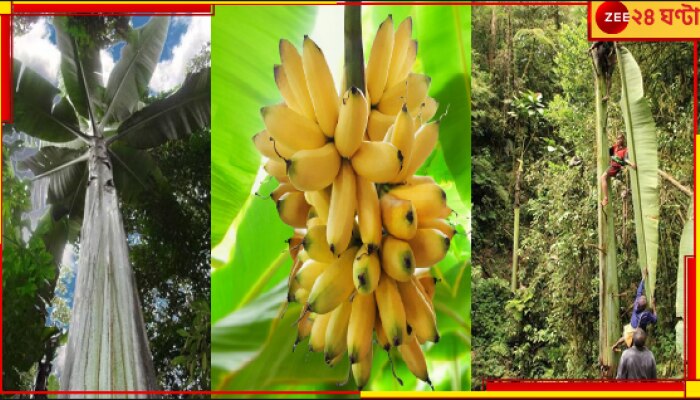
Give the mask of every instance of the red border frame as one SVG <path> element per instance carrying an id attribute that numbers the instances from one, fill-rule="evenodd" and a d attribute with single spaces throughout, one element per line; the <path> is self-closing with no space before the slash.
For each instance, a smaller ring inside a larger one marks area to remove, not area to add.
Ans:
<path id="1" fill-rule="evenodd" d="M 104 4 L 86 4 L 13 4 L 12 13 L 27 15 L 149 15 L 165 14 L 170 15 L 214 15 L 214 3 L 190 4 Z M 484 386 L 490 391 L 672 391 L 685 391 L 685 380 L 672 380 L 646 382 L 626 382 L 599 380 L 560 380 L 540 381 L 514 380 L 484 380 Z M 124 395 L 128 394 L 181 395 L 262 395 L 266 394 L 299 395 L 319 394 L 326 395 L 359 395 L 360 391 L 159 391 L 4 391 L 0 389 L 1 395 L 32 394 L 56 394 L 60 395 L 77 394 L 109 394 Z M 686 314 L 685 379 L 696 380 L 696 340 L 689 340 L 696 337 L 695 321 L 696 315 L 696 274 L 694 257 L 686 257 Z M 591 0 L 586 1 L 550 1 L 528 2 L 524 1 L 446 2 L 415 2 L 410 5 L 515 6 L 588 6 L 588 41 L 597 40 L 591 36 Z M 11 15 L 1 15 L 0 20 L 0 32 L 2 36 L 2 53 L 0 57 L 3 66 L 0 78 L 5 82 L 12 82 L 12 35 Z M 0 117 L 4 122 L 12 122 L 12 97 L 11 85 L 2 85 Z M 695 101 L 694 130 L 696 143 L 698 130 L 698 64 L 698 42 L 694 41 L 694 95 Z M 386 5 L 409 4 L 400 2 L 378 1 L 361 2 L 339 1 L 335 5 Z M 679 38 L 658 40 L 625 38 L 624 41 L 686 42 L 696 40 Z M 0 252 L 0 281 L 2 278 L 2 256 Z M 295 3 L 292 5 L 319 5 L 314 3 Z M 0 291 L 0 310 L 2 306 L 2 295 Z M 0 360 L 2 357 L 2 346 L 0 342 Z M 0 337 L 2 334 L 2 323 L 0 323 Z M 2 371 L 2 363 L 0 363 L 0 375 Z M 272 5 L 290 5 L 277 3 Z"/>

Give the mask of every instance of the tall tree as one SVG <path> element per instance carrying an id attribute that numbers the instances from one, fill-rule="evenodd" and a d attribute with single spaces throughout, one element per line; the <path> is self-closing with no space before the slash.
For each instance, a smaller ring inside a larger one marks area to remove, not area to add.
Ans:
<path id="1" fill-rule="evenodd" d="M 65 94 L 29 68 L 15 60 L 15 121 L 18 129 L 45 142 L 61 142 L 69 146 L 48 144 L 23 164 L 35 173 L 35 179 L 47 177 L 50 181 L 48 200 L 52 207 L 52 217 L 56 220 L 67 218 L 82 222 L 77 281 L 68 342 L 61 380 L 61 390 L 154 390 L 156 382 L 138 295 L 128 256 L 128 249 L 117 193 L 123 198 L 134 196 L 164 179 L 147 150 L 172 140 L 182 138 L 210 124 L 210 69 L 188 75 L 179 91 L 143 107 L 142 99 L 148 94 L 148 84 L 161 55 L 168 30 L 169 18 L 154 17 L 144 26 L 129 33 L 127 43 L 105 86 L 101 74 L 99 46 L 77 39 L 68 32 L 68 19 L 56 17 L 54 21 L 58 46 L 61 53 L 61 73 L 65 88 Z"/>
<path id="2" fill-rule="evenodd" d="M 599 292 L 599 358 L 601 373 L 604 377 L 612 377 L 616 370 L 616 362 L 612 348 L 620 332 L 618 311 L 619 309 L 616 244 L 614 225 L 614 215 L 613 202 L 609 201 L 606 205 L 602 204 L 604 197 L 609 195 L 604 192 L 601 179 L 596 179 L 598 187 L 598 226 Z M 610 88 L 609 81 L 612 77 L 614 51 L 610 44 L 601 44 L 590 51 L 593 62 L 595 82 L 596 118 L 597 178 L 607 174 L 609 163 L 607 127 L 608 111 L 607 100 Z M 606 175 L 604 179 L 611 179 Z"/>

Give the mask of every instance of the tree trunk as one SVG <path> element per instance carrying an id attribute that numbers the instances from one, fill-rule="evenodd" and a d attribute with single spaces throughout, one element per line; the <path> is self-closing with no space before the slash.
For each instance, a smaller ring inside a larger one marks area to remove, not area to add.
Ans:
<path id="1" fill-rule="evenodd" d="M 521 158 L 518 162 L 515 173 L 514 218 L 513 241 L 512 267 L 511 284 L 511 290 L 514 291 L 517 289 L 518 253 L 519 249 L 519 236 L 520 214 L 520 182 L 522 171 L 522 166 L 523 162 Z"/>
<path id="2" fill-rule="evenodd" d="M 596 114 L 597 118 L 596 131 L 597 160 L 598 218 L 599 273 L 600 275 L 599 298 L 599 359 L 601 370 L 601 375 L 608 378 L 613 377 L 616 371 L 616 361 L 612 347 L 621 333 L 619 319 L 619 306 L 617 272 L 616 249 L 614 226 L 613 196 L 608 192 L 609 201 L 604 208 L 601 203 L 604 196 L 600 178 L 606 171 L 609 165 L 608 143 L 606 130 L 607 120 L 607 103 L 602 101 L 603 93 L 607 94 L 605 77 L 602 71 L 598 70 L 595 66 L 601 63 L 594 63 L 595 74 Z M 608 191 L 612 191 L 612 187 L 608 184 Z"/>
<path id="3" fill-rule="evenodd" d="M 488 51 L 488 56 L 487 63 L 488 61 L 489 70 L 493 70 L 493 64 L 497 48 L 497 37 L 498 33 L 497 18 L 497 7 L 492 7 L 491 19 L 490 26 L 490 39 Z"/>
<path id="4" fill-rule="evenodd" d="M 138 295 L 128 256 L 128 249 L 112 174 L 112 168 L 104 140 L 96 137 L 88 162 L 89 172 L 74 301 L 65 362 L 61 370 L 61 390 L 77 391 L 88 390 L 156 390 L 156 382 Z"/>

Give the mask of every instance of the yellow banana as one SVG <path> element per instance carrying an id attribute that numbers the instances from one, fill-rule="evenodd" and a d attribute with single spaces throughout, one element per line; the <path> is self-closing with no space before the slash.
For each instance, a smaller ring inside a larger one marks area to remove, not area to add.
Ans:
<path id="1" fill-rule="evenodd" d="M 308 255 L 308 254 L 304 248 L 303 247 L 303 243 L 302 241 L 302 245 L 297 255 L 297 259 L 301 261 L 302 263 L 307 261 L 311 258 Z"/>
<path id="2" fill-rule="evenodd" d="M 403 155 L 393 144 L 385 142 L 379 142 L 363 141 L 362 144 L 351 160 L 353 168 L 357 174 L 362 176 L 372 182 L 381 183 L 389 182 L 399 174 L 403 164 Z"/>
<path id="3" fill-rule="evenodd" d="M 313 320 L 310 319 L 311 313 L 306 312 L 301 318 L 297 325 L 297 337 L 293 346 L 293 352 L 296 348 L 296 346 L 310 335 L 313 324 Z"/>
<path id="4" fill-rule="evenodd" d="M 378 286 L 374 293 L 383 330 L 390 344 L 394 346 L 399 346 L 403 343 L 404 337 L 407 337 L 406 330 L 406 319 L 404 307 L 395 281 L 389 275 L 382 273 Z"/>
<path id="5" fill-rule="evenodd" d="M 277 160 L 273 159 L 268 159 L 264 166 L 264 170 L 266 171 L 268 175 L 272 176 L 280 183 L 285 183 L 289 181 L 289 180 L 286 174 L 286 164 L 282 161 Z"/>
<path id="6" fill-rule="evenodd" d="M 344 301 L 330 313 L 330 319 L 327 326 L 324 350 L 325 363 L 329 364 L 338 356 L 345 353 L 347 349 L 347 344 L 348 328 L 352 307 L 352 303 L 348 301 Z"/>
<path id="7" fill-rule="evenodd" d="M 309 257 L 314 260 L 325 263 L 330 263 L 335 262 L 336 258 L 331 251 L 326 240 L 326 233 L 327 225 L 317 225 L 319 226 L 310 227 L 307 232 L 302 243 L 305 250 Z"/>
<path id="8" fill-rule="evenodd" d="M 412 201 L 399 198 L 390 194 L 384 194 L 380 200 L 381 212 L 381 218 L 385 229 L 389 233 L 397 238 L 406 240 L 410 239 L 416 234 L 417 226 L 417 216 L 415 208 Z"/>
<path id="9" fill-rule="evenodd" d="M 450 216 L 451 210 L 446 203 L 446 194 L 442 188 L 437 184 L 425 183 L 427 184 L 409 185 L 402 185 L 392 188 L 389 192 L 389 194 L 401 199 L 410 200 L 414 206 L 419 220 L 442 218 Z"/>
<path id="10" fill-rule="evenodd" d="M 412 249 L 407 242 L 388 235 L 383 241 L 381 254 L 383 271 L 396 281 L 403 282 L 409 281 L 415 269 L 416 265 Z"/>
<path id="11" fill-rule="evenodd" d="M 439 336 L 436 323 L 436 317 L 429 299 L 425 298 L 419 286 L 418 279 L 413 275 L 410 280 L 406 282 L 397 282 L 397 286 L 401 295 L 402 301 L 405 307 L 407 323 L 412 327 L 412 331 L 421 343 L 428 341 L 436 343 L 439 341 Z"/>
<path id="12" fill-rule="evenodd" d="M 367 245 L 363 245 L 358 251 L 353 262 L 353 280 L 355 287 L 360 294 L 370 294 L 376 289 L 381 272 L 381 266 L 378 252 L 369 253 Z"/>
<path id="13" fill-rule="evenodd" d="M 380 99 L 386 86 L 394 43 L 394 36 L 393 21 L 390 14 L 378 28 L 369 56 L 366 71 L 368 93 L 372 100 L 375 105 Z"/>
<path id="14" fill-rule="evenodd" d="M 341 159 L 336 147 L 333 143 L 328 143 L 318 149 L 302 150 L 295 153 L 287 163 L 287 174 L 291 183 L 299 190 L 306 191 L 314 191 L 321 190 L 332 184 L 340 169 Z"/>
<path id="15" fill-rule="evenodd" d="M 409 43 L 406 55 L 402 66 L 399 72 L 399 76 L 403 77 L 407 76 L 410 72 L 416 60 L 417 56 L 418 46 L 418 42 L 415 40 L 411 40 Z"/>
<path id="16" fill-rule="evenodd" d="M 308 78 L 307 85 L 314 109 L 317 121 L 324 134 L 328 137 L 333 137 L 338 119 L 338 94 L 336 91 L 334 81 L 326 60 L 322 51 L 315 42 L 305 35 L 303 46 L 303 65 L 305 74 Z"/>
<path id="17" fill-rule="evenodd" d="M 329 213 L 330 201 L 330 191 L 328 187 L 327 189 L 316 191 L 308 191 L 304 192 L 306 200 L 310 204 L 316 209 L 317 215 L 320 218 L 324 225 L 327 224 L 328 217 Z"/>
<path id="18" fill-rule="evenodd" d="M 303 114 L 303 110 L 297 101 L 293 91 L 290 85 L 286 74 L 283 65 L 274 65 L 274 73 L 275 81 L 285 103 L 285 104 L 298 113 Z"/>
<path id="19" fill-rule="evenodd" d="M 358 248 L 349 248 L 340 257 L 326 267 L 316 280 L 309 294 L 307 306 L 307 309 L 313 312 L 324 314 L 329 312 L 348 299 L 354 289 L 352 277 L 352 264 Z"/>
<path id="20" fill-rule="evenodd" d="M 329 209 L 329 215 L 326 235 L 330 250 L 335 255 L 342 253 L 349 245 L 352 234 L 356 208 L 356 177 L 350 164 L 347 160 L 343 160 L 340 171 L 333 184 Z"/>
<path id="21" fill-rule="evenodd" d="M 293 297 L 295 302 L 297 302 L 301 304 L 305 304 L 307 301 L 309 293 L 309 290 L 305 288 L 301 287 L 300 287 L 295 290 L 294 295 Z"/>
<path id="22" fill-rule="evenodd" d="M 334 141 L 340 155 L 346 158 L 351 158 L 360 146 L 367 127 L 368 113 L 367 101 L 362 91 L 354 86 L 346 91 L 341 103 L 337 126 Z"/>
<path id="23" fill-rule="evenodd" d="M 296 272 L 295 279 L 299 286 L 308 290 L 312 288 L 314 283 L 317 278 L 325 269 L 329 264 L 320 262 L 315 260 L 309 260 L 304 262 L 300 269 Z"/>
<path id="24" fill-rule="evenodd" d="M 275 202 L 277 202 L 281 196 L 289 192 L 298 191 L 289 183 L 280 183 L 270 194 L 271 199 Z"/>
<path id="25" fill-rule="evenodd" d="M 417 116 L 415 117 L 414 124 L 416 127 L 420 127 L 424 123 L 430 121 L 436 113 L 439 106 L 439 103 L 433 98 L 428 96 L 425 100 L 421 106 Z"/>
<path id="26" fill-rule="evenodd" d="M 440 231 L 436 229 L 428 228 L 430 229 L 419 229 L 413 239 L 408 241 L 415 257 L 416 267 L 430 267 L 443 259 L 449 249 L 450 243 L 450 239 Z"/>
<path id="27" fill-rule="evenodd" d="M 279 104 L 261 108 L 261 113 L 264 123 L 268 132 L 277 142 L 295 150 L 305 150 L 318 148 L 326 144 L 327 139 L 317 124 L 292 110 L 292 109 L 283 104 Z"/>
<path id="28" fill-rule="evenodd" d="M 418 280 L 419 286 L 426 298 L 427 298 L 431 303 L 435 293 L 435 287 L 438 279 L 434 277 L 430 274 L 430 270 L 426 269 L 415 275 Z"/>
<path id="29" fill-rule="evenodd" d="M 409 177 L 415 174 L 420 167 L 427 159 L 434 149 L 438 141 L 439 133 L 439 120 L 425 124 L 419 128 L 415 135 L 414 145 L 411 159 L 407 161 L 407 165 L 404 169 L 404 176 Z"/>
<path id="30" fill-rule="evenodd" d="M 357 293 L 352 301 L 351 312 L 347 332 L 347 347 L 349 358 L 351 364 L 357 363 L 366 358 L 372 347 L 372 335 L 375 323 L 376 311 L 376 304 L 373 294 L 366 294 Z"/>
<path id="31" fill-rule="evenodd" d="M 302 112 L 298 113 L 304 116 L 312 122 L 315 122 L 315 114 L 311 98 L 307 86 L 307 79 L 305 75 L 302 58 L 298 51 L 289 41 L 282 39 L 279 44 L 280 56 L 281 60 L 289 86 L 294 94 L 295 99 Z"/>
<path id="32" fill-rule="evenodd" d="M 430 176 L 410 175 L 412 176 L 407 177 L 406 182 L 406 184 L 411 185 L 417 185 L 430 183 L 431 184 L 436 184 L 436 181 Z"/>
<path id="33" fill-rule="evenodd" d="M 431 81 L 430 77 L 424 75 L 411 73 L 405 80 L 401 81 L 387 89 L 377 107 L 378 110 L 386 114 L 396 115 L 401 109 L 404 103 L 406 103 L 408 110 L 412 116 L 417 115 L 420 109 L 427 96 Z"/>
<path id="34" fill-rule="evenodd" d="M 382 324 L 380 316 L 376 314 L 375 321 L 374 330 L 376 334 L 377 342 L 385 351 L 389 352 L 391 345 L 387 337 Z M 376 297 L 375 302 L 376 304 Z M 378 314 L 378 309 L 377 312 Z"/>
<path id="35" fill-rule="evenodd" d="M 418 225 L 418 229 L 425 228 L 431 228 L 439 230 L 449 238 L 452 239 L 452 238 L 456 232 L 456 228 L 445 219 L 420 219 Z"/>
<path id="36" fill-rule="evenodd" d="M 395 120 L 394 127 L 391 137 L 391 143 L 395 145 L 402 153 L 405 160 L 410 160 L 412 149 L 414 142 L 414 128 L 413 119 L 409 113 L 405 103 L 401 110 L 397 115 Z"/>
<path id="37" fill-rule="evenodd" d="M 358 174 L 357 179 L 357 209 L 359 230 L 362 241 L 367 247 L 367 252 L 372 253 L 378 250 L 382 237 L 382 221 L 380 203 L 375 184 Z"/>
<path id="38" fill-rule="evenodd" d="M 319 352 L 324 350 L 325 343 L 325 339 L 328 323 L 330 319 L 331 313 L 327 313 L 325 314 L 315 314 L 309 338 L 309 351 L 314 352 Z M 309 312 L 305 310 L 304 312 Z"/>
<path id="39" fill-rule="evenodd" d="M 317 226 L 325 226 L 326 224 L 324 220 L 323 222 L 316 212 L 313 207 L 310 210 L 308 218 L 307 216 L 306 226 L 308 230 Z"/>
<path id="40" fill-rule="evenodd" d="M 382 141 L 385 137 L 390 126 L 392 126 L 395 121 L 395 117 L 391 115 L 384 114 L 374 108 L 370 113 L 368 122 L 367 127 L 367 133 L 370 141 Z"/>
<path id="41" fill-rule="evenodd" d="M 392 50 L 391 59 L 387 80 L 385 87 L 389 88 L 405 79 L 401 74 L 411 40 L 412 30 L 412 20 L 410 16 L 400 23 L 394 35 L 394 42 Z"/>
<path id="42" fill-rule="evenodd" d="M 417 378 L 426 382 L 432 387 L 432 384 L 429 377 L 425 357 L 416 336 L 412 336 L 401 346 L 399 346 L 399 350 L 402 357 L 408 368 Z"/>
<path id="43" fill-rule="evenodd" d="M 371 370 L 373 358 L 373 351 L 371 347 L 370 348 L 368 354 L 357 362 L 352 364 L 351 366 L 353 377 L 359 391 L 362 391 L 366 386 L 369 381 Z"/>
<path id="44" fill-rule="evenodd" d="M 305 201 L 303 193 L 299 192 L 290 192 L 281 196 L 276 205 L 277 206 L 277 210 L 281 220 L 288 225 L 297 228 L 304 228 L 306 223 L 306 219 L 310 206 Z"/>
<path id="45" fill-rule="evenodd" d="M 264 156 L 271 159 L 282 160 L 282 157 L 287 158 L 291 157 L 295 151 L 285 146 L 275 142 L 266 130 L 263 130 L 252 137 L 253 142 L 258 151 Z"/>

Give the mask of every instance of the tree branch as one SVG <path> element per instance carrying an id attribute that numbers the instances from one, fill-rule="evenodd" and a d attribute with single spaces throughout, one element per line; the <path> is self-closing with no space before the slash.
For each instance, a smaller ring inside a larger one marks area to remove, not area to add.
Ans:
<path id="1" fill-rule="evenodd" d="M 674 186 L 686 194 L 691 197 L 693 196 L 693 191 L 687 187 L 683 185 L 677 180 L 669 174 L 666 172 L 660 169 L 658 169 L 658 174 L 663 178 L 669 182 Z"/>

